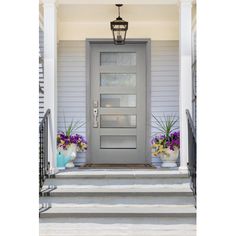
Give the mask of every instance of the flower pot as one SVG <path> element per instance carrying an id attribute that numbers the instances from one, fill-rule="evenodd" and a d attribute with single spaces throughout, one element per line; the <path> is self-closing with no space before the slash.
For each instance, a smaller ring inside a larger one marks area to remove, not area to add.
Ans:
<path id="1" fill-rule="evenodd" d="M 177 161 L 179 154 L 179 148 L 175 147 L 174 146 L 174 150 L 169 149 L 171 148 L 166 148 L 165 147 L 164 152 L 160 153 L 159 155 L 162 162 L 162 163 L 161 167 L 170 168 L 177 167 L 176 161 Z"/>
<path id="2" fill-rule="evenodd" d="M 58 149 L 58 158 L 57 167 L 60 169 L 64 169 L 65 167 L 69 168 L 73 168 L 74 166 L 73 162 L 76 157 L 76 150 L 77 148 L 75 144 L 71 144 L 67 149 Z"/>
<path id="3" fill-rule="evenodd" d="M 157 166 L 158 167 L 159 166 L 160 168 L 161 163 L 162 163 L 159 157 L 160 156 L 152 156 L 152 164 L 153 166 Z"/>
<path id="4" fill-rule="evenodd" d="M 73 161 L 75 160 L 77 152 L 77 150 L 76 152 L 77 148 L 76 144 L 71 144 L 67 149 L 66 156 L 68 159 L 67 163 L 65 164 L 66 168 L 73 168 L 74 166 Z"/>
<path id="5" fill-rule="evenodd" d="M 69 163 L 71 161 L 71 157 L 69 156 L 64 156 L 64 166 L 68 165 L 66 164 Z"/>
<path id="6" fill-rule="evenodd" d="M 86 152 L 83 152 L 79 151 L 78 153 L 77 151 L 77 156 L 75 160 L 74 161 L 75 166 L 79 167 L 80 166 L 84 165 L 86 161 Z"/>
<path id="7" fill-rule="evenodd" d="M 60 152 L 58 152 L 57 155 L 57 168 L 60 169 L 65 169 L 65 162 L 63 154 Z"/>

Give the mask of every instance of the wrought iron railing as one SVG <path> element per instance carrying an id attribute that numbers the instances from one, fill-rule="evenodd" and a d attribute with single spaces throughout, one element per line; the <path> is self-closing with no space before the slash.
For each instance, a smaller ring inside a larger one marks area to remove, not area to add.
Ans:
<path id="1" fill-rule="evenodd" d="M 48 154 L 48 133 L 49 125 L 50 109 L 48 109 L 45 114 L 39 126 L 39 192 L 41 192 L 41 189 L 45 180 L 48 176 L 49 174 L 50 164 Z"/>
<path id="2" fill-rule="evenodd" d="M 190 114 L 189 110 L 186 110 L 186 112 L 188 123 L 188 144 L 189 150 L 188 167 L 189 173 L 191 180 L 191 187 L 193 191 L 193 193 L 196 199 L 197 191 L 196 180 L 197 162 L 196 143 L 196 129 L 194 125 L 194 123 Z"/>

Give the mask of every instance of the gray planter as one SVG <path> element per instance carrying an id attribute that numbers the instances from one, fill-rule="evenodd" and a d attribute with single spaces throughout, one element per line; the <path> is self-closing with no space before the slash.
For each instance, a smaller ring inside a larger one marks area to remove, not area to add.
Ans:
<path id="1" fill-rule="evenodd" d="M 83 166 L 85 164 L 86 160 L 86 152 L 77 152 L 77 156 L 75 160 L 74 159 L 74 164 L 76 167 Z"/>

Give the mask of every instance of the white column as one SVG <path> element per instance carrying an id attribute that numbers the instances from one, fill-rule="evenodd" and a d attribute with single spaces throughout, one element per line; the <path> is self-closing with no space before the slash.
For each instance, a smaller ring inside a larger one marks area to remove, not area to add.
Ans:
<path id="1" fill-rule="evenodd" d="M 51 118 L 49 124 L 49 151 L 48 149 L 49 154 L 49 158 L 51 166 L 51 171 L 53 174 L 56 170 L 56 145 L 57 123 L 57 13 L 56 0 L 45 0 L 44 3 L 44 100 L 45 112 L 49 108 L 51 111 Z"/>
<path id="2" fill-rule="evenodd" d="M 180 68 L 179 75 L 180 80 L 179 89 L 179 104 L 180 126 L 180 170 L 187 171 L 188 153 L 188 129 L 187 125 L 186 108 L 192 113 L 192 87 L 191 52 L 191 39 L 192 17 L 192 0 L 179 0 L 179 61 L 180 65 L 179 70 Z"/>

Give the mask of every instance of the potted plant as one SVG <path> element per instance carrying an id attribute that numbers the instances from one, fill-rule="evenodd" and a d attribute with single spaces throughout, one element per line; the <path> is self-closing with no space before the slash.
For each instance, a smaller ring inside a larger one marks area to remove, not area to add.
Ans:
<path id="1" fill-rule="evenodd" d="M 74 161 L 74 165 L 76 166 L 80 166 L 85 163 L 86 154 L 87 146 L 87 142 L 85 138 L 86 137 L 84 137 L 80 135 L 78 140 L 77 151 L 77 156 L 75 160 Z"/>
<path id="2" fill-rule="evenodd" d="M 75 131 L 83 125 L 81 122 L 73 122 L 73 120 L 72 120 L 68 128 L 66 126 L 66 122 L 64 122 L 65 124 L 65 131 L 60 131 L 57 136 L 57 152 L 58 150 L 57 157 L 57 167 L 60 168 L 64 169 L 65 167 L 70 168 L 74 167 L 74 163 L 73 162 L 76 158 L 77 154 L 77 150 L 81 148 L 82 146 L 85 150 L 85 145 L 87 148 L 87 143 L 84 138 L 80 135 L 75 133 Z"/>
<path id="3" fill-rule="evenodd" d="M 164 120 L 160 119 L 153 115 L 155 122 L 156 126 L 155 126 L 161 134 L 157 135 L 157 132 L 154 136 L 151 142 L 152 144 L 153 156 L 159 156 L 161 161 L 162 161 L 162 167 L 177 167 L 176 161 L 177 161 L 179 155 L 180 141 L 180 135 L 179 131 L 174 131 L 179 128 L 176 127 L 177 120 L 178 121 L 175 116 L 164 116 Z"/>

